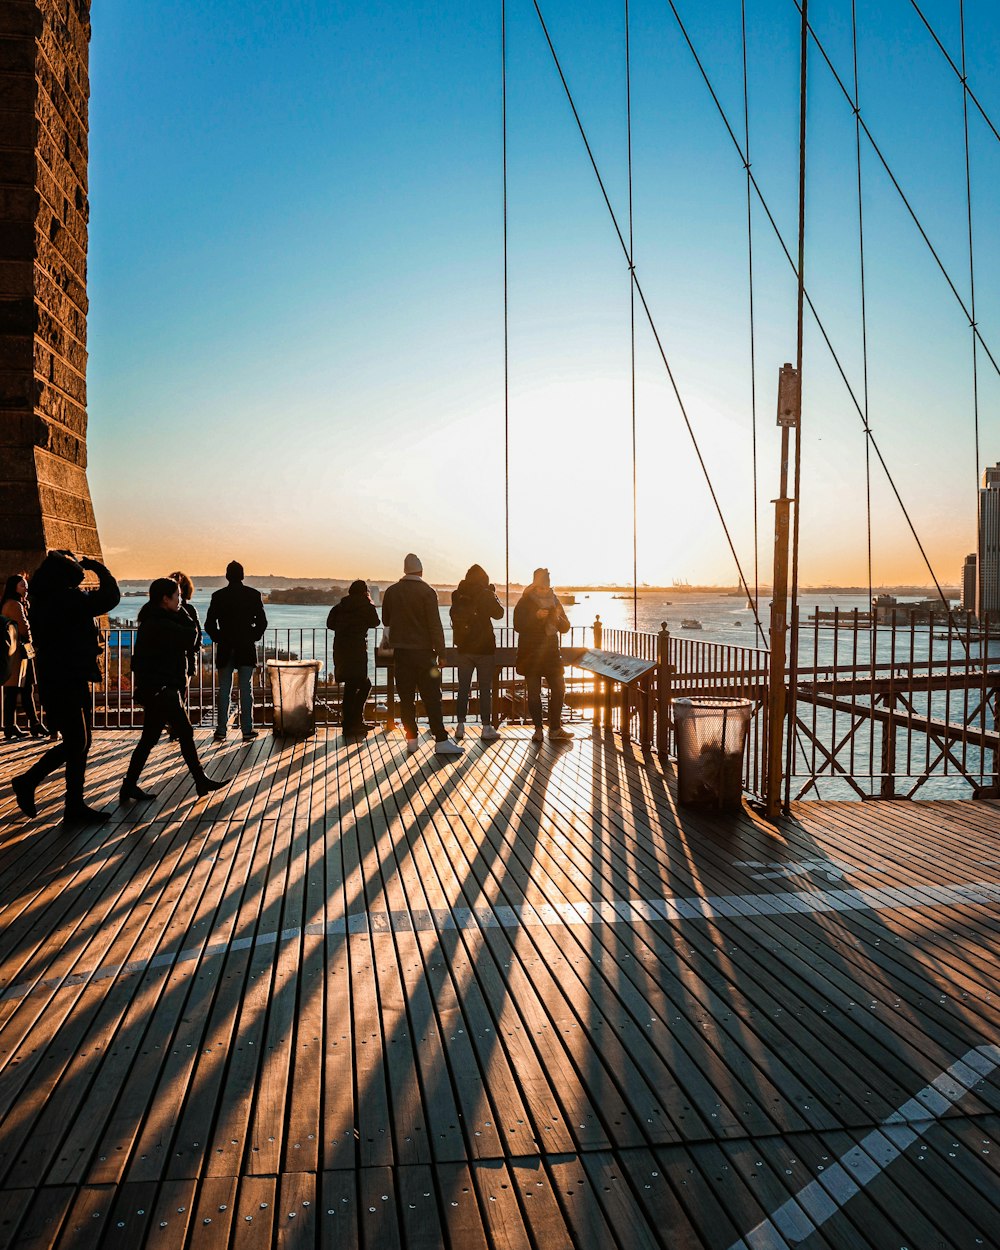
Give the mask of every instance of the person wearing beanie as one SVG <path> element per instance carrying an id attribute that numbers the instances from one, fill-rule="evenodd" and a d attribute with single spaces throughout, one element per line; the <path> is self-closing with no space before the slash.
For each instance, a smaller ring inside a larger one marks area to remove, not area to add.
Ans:
<path id="1" fill-rule="evenodd" d="M 496 644 L 492 620 L 503 618 L 504 610 L 486 571 L 479 564 L 473 564 L 453 593 L 450 611 L 457 658 L 458 680 L 456 741 L 464 737 L 473 673 L 477 677 L 480 715 L 482 727 L 481 737 L 484 742 L 495 740 L 500 736 L 492 720 L 492 687 L 496 664 Z"/>
<path id="2" fill-rule="evenodd" d="M 388 645 L 394 652 L 395 680 L 408 753 L 415 753 L 418 746 L 415 700 L 418 690 L 436 741 L 435 754 L 453 756 L 463 754 L 463 747 L 449 738 L 443 723 L 440 657 L 445 645 L 437 594 L 423 579 L 421 560 L 411 552 L 404 559 L 404 577 L 386 589 L 382 597 L 382 622 L 388 634 L 388 643 L 383 637 L 383 646 Z"/>
<path id="3" fill-rule="evenodd" d="M 243 741 L 250 741 L 258 736 L 253 726 L 252 678 L 257 661 L 256 644 L 265 634 L 267 620 L 260 591 L 244 585 L 244 568 L 238 561 L 231 561 L 226 570 L 227 585 L 213 593 L 205 623 L 205 631 L 216 645 L 216 665 L 219 676 L 216 741 L 222 741 L 226 739 L 233 674 L 237 673 L 240 695 L 240 718 Z"/>
<path id="4" fill-rule="evenodd" d="M 565 695 L 565 681 L 558 637 L 571 628 L 561 604 L 552 590 L 548 568 L 539 568 L 534 571 L 532 583 L 525 588 L 514 610 L 513 626 L 518 635 L 516 668 L 526 679 L 529 712 L 534 723 L 533 741 L 539 743 L 544 740 L 544 721 L 541 690 L 544 679 L 549 691 L 549 738 L 553 741 L 569 741 L 574 735 L 560 723 Z"/>
<path id="5" fill-rule="evenodd" d="M 61 740 L 37 760 L 25 773 L 13 778 L 11 783 L 20 810 L 29 817 L 36 816 L 35 791 L 40 782 L 58 767 L 65 765 L 65 794 L 64 817 L 70 823 L 98 823 L 108 820 L 111 813 L 90 807 L 84 800 L 85 769 L 92 738 L 92 705 L 90 683 L 102 681 L 100 662 L 102 646 L 95 618 L 113 610 L 121 600 L 116 580 L 102 562 L 62 550 L 50 551 L 29 581 L 29 613 L 39 692 L 50 730 L 57 730 Z M 99 585 L 93 590 L 81 590 L 86 571 L 95 573 Z"/>

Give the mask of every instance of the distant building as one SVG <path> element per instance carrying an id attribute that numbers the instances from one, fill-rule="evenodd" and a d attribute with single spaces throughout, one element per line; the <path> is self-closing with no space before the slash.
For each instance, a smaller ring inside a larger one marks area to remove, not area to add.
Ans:
<path id="1" fill-rule="evenodd" d="M 977 556 L 974 552 L 966 556 L 961 581 L 962 592 L 961 597 L 961 607 L 967 612 L 975 612 L 977 608 Z"/>
<path id="2" fill-rule="evenodd" d="M 978 614 L 981 619 L 989 612 L 995 619 L 1000 617 L 1000 463 L 984 470 L 982 486 L 979 492 L 978 541 L 978 587 L 977 606 Z"/>

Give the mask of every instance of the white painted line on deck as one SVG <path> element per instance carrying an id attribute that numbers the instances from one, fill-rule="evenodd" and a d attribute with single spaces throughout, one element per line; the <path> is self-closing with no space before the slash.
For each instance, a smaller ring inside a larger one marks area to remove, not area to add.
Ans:
<path id="1" fill-rule="evenodd" d="M 969 1051 L 894 1112 L 817 1178 L 805 1185 L 764 1220 L 732 1245 L 729 1250 L 789 1250 L 819 1229 L 936 1123 L 939 1118 L 1000 1066 L 1000 1046 L 984 1045 Z"/>
<path id="2" fill-rule="evenodd" d="M 422 932 L 428 931 L 633 924 L 638 922 L 744 920 L 778 915 L 941 908 L 951 906 L 992 906 L 1000 902 L 1000 882 L 977 882 L 958 885 L 929 885 L 871 888 L 765 892 L 736 895 L 673 897 L 661 899 L 623 899 L 553 904 L 548 903 L 392 911 L 361 911 L 334 920 L 268 932 L 197 945 L 174 952 L 164 952 L 149 959 L 104 966 L 94 970 L 12 985 L 0 992 L 0 1002 L 23 998 L 42 989 L 61 988 L 197 961 L 208 957 L 299 939 L 303 934 L 336 936 L 361 933 Z"/>

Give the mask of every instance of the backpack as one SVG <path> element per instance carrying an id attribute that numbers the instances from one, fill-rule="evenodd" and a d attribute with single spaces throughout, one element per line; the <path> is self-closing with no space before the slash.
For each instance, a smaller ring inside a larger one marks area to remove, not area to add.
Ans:
<path id="1" fill-rule="evenodd" d="M 15 665 L 15 658 L 18 652 L 20 642 L 17 624 L 4 617 L 5 632 L 0 639 L 0 682 L 6 682 L 13 673 Z"/>
<path id="2" fill-rule="evenodd" d="M 475 628 L 479 615 L 476 605 L 466 597 L 462 597 L 458 603 L 451 603 L 450 614 L 453 630 L 453 645 L 457 651 L 466 651 L 475 634 Z"/>

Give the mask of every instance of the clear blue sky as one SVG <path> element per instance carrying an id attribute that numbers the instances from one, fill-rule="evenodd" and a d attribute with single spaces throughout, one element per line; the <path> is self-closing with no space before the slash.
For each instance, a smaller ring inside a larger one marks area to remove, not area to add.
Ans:
<path id="1" fill-rule="evenodd" d="M 123 575 L 152 575 L 169 566 L 216 572 L 234 555 L 257 573 L 386 577 L 412 547 L 434 580 L 455 579 L 475 560 L 503 580 L 503 417 L 499 3 L 284 3 L 103 0 L 92 15 L 89 473 L 105 551 Z M 628 272 L 529 0 L 511 0 L 508 11 L 512 577 L 548 562 L 557 580 L 629 580 L 632 571 Z M 748 574 L 754 568 L 745 176 L 665 0 L 632 0 L 635 262 Z M 942 579 L 953 581 L 974 539 L 975 478 L 970 332 L 959 308 L 871 150 L 864 146 L 870 420 Z M 966 301 L 969 289 L 961 87 L 906 0 L 860 5 L 861 109 Z M 646 324 L 638 320 L 639 580 L 731 581 L 734 568 Z M 808 326 L 805 364 L 802 579 L 865 582 L 864 446 L 859 419 L 814 327 Z M 825 66 L 811 53 L 807 282 L 858 394 L 862 393 L 853 118 Z M 748 0 L 752 167 L 790 243 L 796 216 L 798 16 L 791 0 Z M 623 5 L 548 0 L 542 6 L 620 219 L 627 213 Z M 774 414 L 777 367 L 794 356 L 794 282 L 762 212 L 754 210 L 762 580 L 767 580 L 778 455 Z M 1000 360 L 1000 145 L 974 112 L 970 118 L 978 316 L 981 332 Z M 676 3 L 734 124 L 743 130 L 739 2 Z M 929 580 L 883 477 L 873 475 L 876 581 Z M 991 0 L 966 2 L 969 83 L 1000 126 L 1000 16 Z M 850 0 L 811 0 L 813 22 L 847 81 L 851 75 Z M 1000 461 L 1000 384 L 980 353 L 980 460 Z M 957 2 L 929 0 L 922 7 L 958 60 Z"/>

